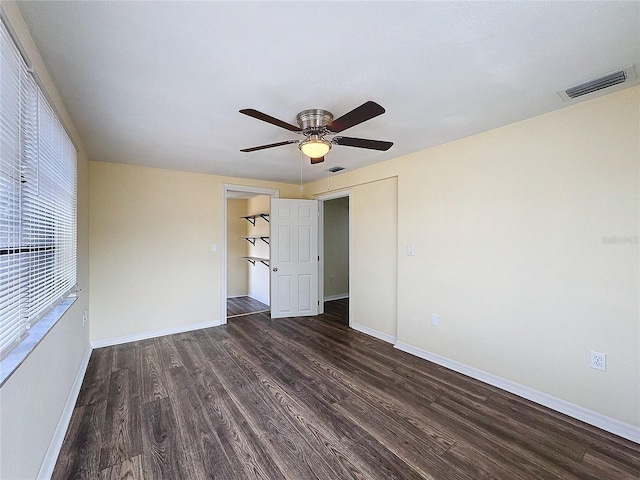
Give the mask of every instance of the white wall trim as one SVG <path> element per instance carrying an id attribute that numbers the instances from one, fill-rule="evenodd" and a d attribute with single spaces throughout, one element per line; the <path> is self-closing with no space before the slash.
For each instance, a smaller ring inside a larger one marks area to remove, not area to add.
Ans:
<path id="1" fill-rule="evenodd" d="M 255 292 L 250 292 L 247 296 L 250 298 L 260 302 L 268 306 L 269 306 L 270 298 L 268 297 L 263 297 L 259 295 L 256 295 Z"/>
<path id="2" fill-rule="evenodd" d="M 345 197 L 351 196 L 351 188 L 346 188 L 326 193 L 315 195 L 315 199 L 321 201 L 325 201 Z"/>
<path id="3" fill-rule="evenodd" d="M 135 334 L 92 341 L 91 346 L 93 349 L 116 345 L 154 338 L 169 335 L 191 331 L 218 326 L 222 325 L 222 321 L 219 319 L 212 321 L 185 325 L 164 329 L 144 332 Z"/>
<path id="4" fill-rule="evenodd" d="M 47 480 L 51 478 L 57 460 L 75 407 L 88 365 L 92 350 L 91 346 L 88 345 L 82 360 L 61 415 L 51 440 L 38 474 L 37 479 Z"/>
<path id="5" fill-rule="evenodd" d="M 353 322 L 350 325 L 350 327 L 356 330 L 379 339 L 388 343 L 395 344 L 396 342 L 396 337 L 376 330 L 366 326 Z"/>
<path id="6" fill-rule="evenodd" d="M 349 298 L 349 293 L 344 293 L 342 294 L 338 294 L 327 296 L 324 297 L 324 301 L 330 301 L 344 299 Z"/>
<path id="7" fill-rule="evenodd" d="M 614 419 L 593 411 L 558 398 L 475 368 L 402 342 L 395 342 L 395 348 L 440 365 L 511 393 L 604 430 L 637 443 L 640 443 L 640 428 Z"/>

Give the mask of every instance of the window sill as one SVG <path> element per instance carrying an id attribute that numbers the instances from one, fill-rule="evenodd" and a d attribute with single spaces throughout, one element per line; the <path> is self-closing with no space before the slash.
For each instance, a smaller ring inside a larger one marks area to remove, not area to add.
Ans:
<path id="1" fill-rule="evenodd" d="M 0 388 L 26 359 L 58 321 L 78 298 L 75 294 L 65 299 L 50 312 L 29 329 L 29 335 L 4 358 L 0 362 Z"/>

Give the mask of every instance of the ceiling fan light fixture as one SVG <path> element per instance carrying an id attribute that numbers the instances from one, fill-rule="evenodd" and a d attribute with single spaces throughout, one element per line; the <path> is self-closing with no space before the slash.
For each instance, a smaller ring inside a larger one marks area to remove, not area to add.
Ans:
<path id="1" fill-rule="evenodd" d="M 312 158 L 319 158 L 323 157 L 328 153 L 331 148 L 331 143 L 324 139 L 319 135 L 311 135 L 303 141 L 299 143 L 299 148 L 305 156 Z"/>

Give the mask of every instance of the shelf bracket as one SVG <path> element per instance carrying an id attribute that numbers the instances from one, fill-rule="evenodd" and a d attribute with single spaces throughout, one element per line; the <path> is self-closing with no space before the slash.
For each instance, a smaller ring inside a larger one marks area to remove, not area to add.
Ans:
<path id="1" fill-rule="evenodd" d="M 268 245 L 269 245 L 270 238 L 267 236 L 261 236 L 260 239 Z"/>
<path id="2" fill-rule="evenodd" d="M 259 261 L 264 265 L 268 267 L 269 267 L 269 265 L 268 261 L 263 260 Z"/>
<path id="3" fill-rule="evenodd" d="M 260 217 L 264 219 L 268 224 L 269 222 L 269 215 L 267 214 L 260 214 Z"/>
<path id="4" fill-rule="evenodd" d="M 248 241 L 248 242 L 254 246 L 255 246 L 255 239 L 253 238 L 245 237 L 241 237 L 243 238 Z"/>

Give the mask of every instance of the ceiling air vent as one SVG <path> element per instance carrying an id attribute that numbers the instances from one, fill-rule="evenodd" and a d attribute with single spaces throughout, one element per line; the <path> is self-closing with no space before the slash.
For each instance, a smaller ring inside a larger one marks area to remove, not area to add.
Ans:
<path id="1" fill-rule="evenodd" d="M 336 173 L 345 169 L 345 167 L 340 166 L 337 166 L 327 169 L 327 171 L 332 173 Z"/>
<path id="2" fill-rule="evenodd" d="M 635 79 L 636 77 L 633 65 L 630 65 L 618 71 L 610 73 L 604 76 L 569 88 L 564 91 L 557 93 L 566 101 L 585 95 L 616 85 Z"/>

